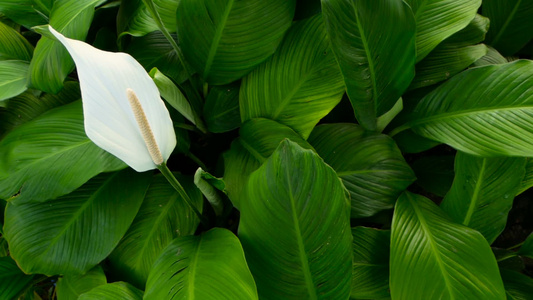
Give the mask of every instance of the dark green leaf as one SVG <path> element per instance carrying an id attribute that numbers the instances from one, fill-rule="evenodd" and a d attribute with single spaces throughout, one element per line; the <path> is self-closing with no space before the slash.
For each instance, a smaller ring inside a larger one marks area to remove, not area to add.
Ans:
<path id="1" fill-rule="evenodd" d="M 119 35 L 119 40 L 124 35 L 128 34 L 134 36 L 143 36 L 151 32 L 158 30 L 157 24 L 156 24 L 142 0 L 122 0 L 120 8 L 117 17 L 117 31 Z"/>
<path id="2" fill-rule="evenodd" d="M 143 300 L 143 291 L 140 290 L 125 282 L 115 282 L 109 284 L 101 285 L 81 295 L 77 300 L 118 300 L 116 299 L 125 300 Z"/>
<path id="3" fill-rule="evenodd" d="M 81 274 L 89 270 L 109 255 L 119 242 L 132 222 L 142 202 L 151 178 L 150 173 L 137 173 L 128 169 L 121 172 L 99 175 L 71 194 L 43 203 L 27 203 L 16 205 L 9 203 L 6 209 L 5 236 L 10 246 L 11 254 L 25 273 L 37 273 L 53 275 L 57 274 L 72 275 Z"/>
<path id="4" fill-rule="evenodd" d="M 86 273 L 82 275 L 69 275 L 61 277 L 58 281 L 56 286 L 57 300 L 77 300 L 80 295 L 84 293 L 89 291 L 94 288 L 107 283 L 107 280 L 103 270 L 102 270 L 101 266 L 97 266 Z"/>
<path id="5" fill-rule="evenodd" d="M 343 185 L 332 168 L 325 164 L 317 154 L 310 150 L 305 150 L 297 144 L 285 139 L 268 160 L 257 170 L 250 177 L 242 196 L 248 201 L 241 201 L 241 215 L 239 234 L 251 270 L 256 280 L 259 294 L 262 299 L 345 299 L 349 297 L 352 268 L 352 238 L 349 225 L 349 205 Z"/>
<path id="6" fill-rule="evenodd" d="M 210 132 L 219 133 L 229 131 L 238 128 L 241 124 L 239 106 L 239 93 L 240 83 L 233 83 L 233 84 L 222 86 L 215 86 L 209 91 L 204 108 L 204 117 L 208 128 Z"/>
<path id="7" fill-rule="evenodd" d="M 34 5 L 34 0 L 2 0 L 0 3 L 0 13 L 4 14 L 9 18 L 17 23 L 22 25 L 29 29 L 34 26 L 46 24 L 48 23 L 48 13 L 43 12 L 41 8 L 37 9 Z"/>
<path id="8" fill-rule="evenodd" d="M 415 174 L 417 179 L 415 183 L 422 187 L 424 190 L 440 197 L 444 197 L 452 185 L 454 178 L 454 155 L 436 155 L 434 156 L 424 156 L 417 160 L 412 164 L 412 168 Z"/>
<path id="9" fill-rule="evenodd" d="M 0 299 L 18 299 L 18 296 L 26 289 L 30 286 L 34 276 L 30 276 L 23 273 L 18 267 L 15 261 L 10 257 L 0 257 Z"/>
<path id="10" fill-rule="evenodd" d="M 4 61 L 0 61 L 0 101 L 14 97 L 22 93 L 26 90 L 27 86 L 27 79 L 29 66 L 29 62 L 18 60 L 6 60 Z"/>
<path id="11" fill-rule="evenodd" d="M 501 269 L 500 271 L 506 291 L 507 296 L 507 300 L 533 300 L 533 280 L 532 278 L 521 273 L 509 270 Z"/>
<path id="12" fill-rule="evenodd" d="M 522 180 L 521 185 L 517 193 L 517 195 L 521 194 L 522 193 L 532 187 L 533 187 L 533 159 L 531 158 L 527 158 L 527 161 L 525 167 L 525 174 Z"/>
<path id="13" fill-rule="evenodd" d="M 519 251 L 518 250 L 519 255 L 525 256 L 533 259 L 533 233 L 531 233 L 525 241 L 523 245 L 521 247 Z"/>
<path id="14" fill-rule="evenodd" d="M 19 60 L 30 61 L 33 53 L 33 46 L 17 31 L 1 22 L 0 23 L 0 60 Z"/>

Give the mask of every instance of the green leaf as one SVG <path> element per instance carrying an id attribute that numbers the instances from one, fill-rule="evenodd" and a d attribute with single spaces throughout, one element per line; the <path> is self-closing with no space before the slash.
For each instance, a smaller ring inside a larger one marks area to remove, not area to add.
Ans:
<path id="1" fill-rule="evenodd" d="M 485 238 L 477 231 L 450 221 L 446 214 L 427 198 L 406 192 L 397 201 L 392 223 L 390 267 L 390 287 L 392 299 L 408 299 L 412 300 L 423 299 L 505 299 L 505 291 L 494 256 Z"/>
<path id="2" fill-rule="evenodd" d="M 275 54 L 266 62 L 262 64 L 243 79 L 240 92 L 240 108 L 242 121 L 260 117 L 274 120 L 290 127 L 306 139 L 315 125 L 339 103 L 344 92 L 344 85 L 339 68 L 334 56 L 329 49 L 329 43 L 321 17 L 319 15 L 309 19 L 297 22 L 293 25 Z"/>
<path id="3" fill-rule="evenodd" d="M 229 85 L 211 87 L 205 103 L 203 113 L 209 131 L 215 133 L 220 133 L 232 130 L 238 128 L 241 124 L 239 106 L 239 95 L 240 83 L 233 83 Z"/>
<path id="4" fill-rule="evenodd" d="M 58 274 L 71 275 L 81 274 L 89 270 L 109 255 L 119 242 L 132 222 L 140 207 L 151 178 L 148 173 L 138 173 L 128 169 L 121 172 L 99 175 L 71 194 L 43 203 L 27 203 L 16 205 L 9 203 L 6 209 L 5 236 L 10 246 L 11 255 L 25 273 L 36 273 L 52 275 Z"/>
<path id="5" fill-rule="evenodd" d="M 407 123 L 393 131 L 391 135 L 408 128 L 425 137 L 445 143 L 461 151 L 471 154 L 482 156 L 533 156 L 533 121 L 531 117 L 533 113 L 533 61 L 520 60 L 512 63 L 475 68 L 462 72 L 440 86 L 421 100 L 415 108 Z"/>
<path id="6" fill-rule="evenodd" d="M 415 183 L 420 186 L 426 191 L 440 197 L 444 197 L 451 187 L 454 179 L 454 155 L 428 155 L 430 156 L 425 156 L 413 162 L 411 166 L 415 174 L 417 179 Z"/>
<path id="7" fill-rule="evenodd" d="M 74 63 L 67 51 L 59 42 L 43 36 L 37 44 L 34 53 L 30 66 L 30 80 L 31 86 L 40 90 L 52 93 L 56 93 L 60 91 L 63 86 L 63 82 L 66 77 L 74 68 Z M 94 13 L 94 9 L 99 0 L 80 1 L 76 0 L 55 1 L 50 17 L 50 25 L 59 32 L 68 37 L 73 39 L 84 40 L 88 32 Z"/>
<path id="8" fill-rule="evenodd" d="M 297 144 L 285 139 L 268 160 L 257 170 L 250 177 L 243 194 L 247 201 L 242 201 L 239 234 L 250 268 L 257 284 L 259 294 L 262 299 L 347 299 L 350 293 L 352 266 L 352 240 L 349 221 L 349 205 L 343 185 L 332 168 L 325 164 L 317 154 L 310 150 L 305 150 Z"/>
<path id="9" fill-rule="evenodd" d="M 294 13 L 295 5 L 295 0 L 272 0 L 268 1 L 256 0 L 240 1 L 230 0 L 218 1 L 196 0 L 180 0 L 177 10 L 177 31 L 183 54 L 186 59 L 205 81 L 215 85 L 227 84 L 241 78 L 274 53 L 287 29 L 290 27 Z"/>
<path id="10" fill-rule="evenodd" d="M 350 299 L 376 299 L 390 297 L 389 288 L 389 265 L 390 243 L 390 231 L 381 230 L 359 226 L 352 229 L 353 243 L 353 272 Z"/>
<path id="11" fill-rule="evenodd" d="M 522 193 L 532 187 L 533 187 L 533 159 L 531 158 L 527 158 L 527 161 L 525 167 L 525 174 L 522 180 L 521 185 L 516 195 L 518 195 Z"/>
<path id="12" fill-rule="evenodd" d="M 215 228 L 198 236 L 186 236 L 175 239 L 164 251 L 154 265 L 149 276 L 144 300 L 156 299 L 166 299 L 170 300 L 179 299 L 241 299 L 245 300 L 258 299 L 255 283 L 246 262 L 242 248 L 238 238 L 228 230 L 220 228 Z"/>
<path id="13" fill-rule="evenodd" d="M 233 142 L 230 150 L 223 154 L 225 168 L 223 177 L 226 184 L 227 193 L 232 202 L 235 207 L 240 208 L 241 191 L 248 180 L 249 175 L 258 168 L 274 151 L 283 139 L 290 139 L 306 149 L 312 148 L 309 144 L 290 128 L 271 120 L 267 119 L 257 118 L 244 123 L 240 130 L 240 137 Z"/>
<path id="14" fill-rule="evenodd" d="M 426 151 L 441 144 L 441 143 L 433 140 L 422 137 L 411 130 L 404 130 L 393 136 L 394 139 L 401 151 L 405 153 L 418 153 Z"/>
<path id="15" fill-rule="evenodd" d="M 533 2 L 529 1 L 515 0 L 483 0 L 482 13 L 491 20 L 491 25 L 487 37 L 487 42 L 503 54 L 507 56 L 513 55 L 530 41 L 533 37 L 533 20 L 530 15 L 533 15 Z"/>
<path id="16" fill-rule="evenodd" d="M 202 193 L 211 205 L 214 211 L 217 216 L 221 216 L 224 211 L 224 200 L 219 192 L 225 190 L 225 184 L 222 180 L 217 178 L 206 172 L 202 168 L 198 168 L 194 176 L 194 183 L 196 186 Z M 213 184 L 218 184 L 218 189 L 217 187 Z"/>
<path id="17" fill-rule="evenodd" d="M 3 61 L 0 61 L 0 101 L 14 97 L 24 92 L 27 88 L 27 79 L 29 66 L 28 62 L 19 60 L 7 60 Z"/>
<path id="18" fill-rule="evenodd" d="M 63 195 L 71 192 L 99 173 L 117 170 L 125 167 L 124 163 L 98 147 L 85 135 L 83 124 L 82 104 L 80 100 L 70 104 L 56 108 L 18 127 L 5 136 L 0 142 L 0 198 L 8 199 L 17 194 L 12 200 L 18 203 L 29 201 L 43 201 Z"/>
<path id="19" fill-rule="evenodd" d="M 521 247 L 518 252 L 519 255 L 525 256 L 533 259 L 533 233 L 531 233 L 527 238 Z"/>
<path id="20" fill-rule="evenodd" d="M 0 23 L 0 60 L 17 60 L 30 61 L 33 53 L 33 47 L 19 32 L 12 28 L 1 22 Z"/>
<path id="21" fill-rule="evenodd" d="M 194 234 L 199 222 L 194 212 L 161 174 L 155 176 L 146 194 L 138 213 L 128 231 L 109 258 L 112 266 L 127 281 L 144 290 L 144 288 L 151 266 L 167 245 L 176 237 Z M 203 201 L 201 193 L 193 184 L 191 179 L 186 177 L 175 174 L 176 177 L 186 190 L 194 205 L 201 211 Z"/>
<path id="22" fill-rule="evenodd" d="M 413 172 L 405 161 L 395 143 L 389 136 L 365 132 L 363 128 L 354 124 L 327 124 L 316 127 L 309 139 L 309 143 L 314 146 L 317 152 L 324 160 L 329 165 L 334 169 L 342 180 L 351 197 L 351 218 L 369 217 L 383 210 L 393 208 L 395 202 L 398 197 L 415 179 Z"/>
<path id="23" fill-rule="evenodd" d="M 10 257 L 6 256 L 7 257 L 0 257 L 0 299 L 17 299 L 20 294 L 31 285 L 34 276 L 27 275 L 22 272 L 19 268 L 14 260 Z"/>
<path id="24" fill-rule="evenodd" d="M 458 152 L 455 161 L 455 177 L 452 187 L 442 202 L 440 207 L 456 222 L 479 231 L 487 240 L 491 245 L 504 229 L 507 222 L 507 215 L 512 206 L 514 197 L 524 176 L 526 159 L 509 157 L 497 158 L 482 158 Z"/>
<path id="25" fill-rule="evenodd" d="M 416 42 L 417 62 L 421 60 L 426 56 L 441 42 L 453 34 L 467 26 L 473 20 L 482 1 L 480 0 L 465 0 L 461 1 L 451 0 L 406 0 L 414 12 L 417 26 Z"/>
<path id="26" fill-rule="evenodd" d="M 531 291 L 533 291 L 533 280 L 532 278 L 521 273 L 505 269 L 501 269 L 500 271 L 506 291 L 507 297 L 508 300 L 529 300 L 533 299 Z"/>
<path id="27" fill-rule="evenodd" d="M 331 43 L 332 50 L 338 62 L 344 78 L 348 95 L 354 109 L 356 118 L 362 126 L 369 130 L 375 131 L 377 127 L 377 117 L 389 111 L 407 88 L 414 76 L 415 52 L 415 20 L 412 12 L 408 5 L 401 0 L 322 0 L 322 9 L 327 30 Z"/>
<path id="28" fill-rule="evenodd" d="M 57 300 L 77 300 L 80 295 L 91 290 L 92 289 L 101 285 L 105 285 L 107 283 L 107 279 L 101 266 L 97 266 L 86 273 L 82 275 L 69 275 L 61 277 L 58 281 L 56 286 Z"/>
<path id="29" fill-rule="evenodd" d="M 37 9 L 34 4 L 34 0 L 2 0 L 0 3 L 0 12 L 9 18 L 17 23 L 22 25 L 28 29 L 34 26 L 46 24 L 48 23 L 48 13 L 42 10 L 41 8 Z"/>
<path id="30" fill-rule="evenodd" d="M 122 0 L 117 17 L 117 30 L 119 39 L 123 36 L 127 34 L 138 37 L 143 36 L 154 31 L 159 30 L 156 24 L 142 0 Z"/>
<path id="31" fill-rule="evenodd" d="M 81 295 L 77 300 L 115 300 L 119 299 L 124 300 L 143 300 L 143 291 L 140 290 L 125 282 L 115 282 L 109 284 L 101 285 Z"/>
<path id="32" fill-rule="evenodd" d="M 503 64 L 508 63 L 508 60 L 504 57 L 495 49 L 489 46 L 487 46 L 488 52 L 487 50 L 487 54 L 475 62 L 472 66 L 475 67 L 490 65 L 499 64 Z"/>

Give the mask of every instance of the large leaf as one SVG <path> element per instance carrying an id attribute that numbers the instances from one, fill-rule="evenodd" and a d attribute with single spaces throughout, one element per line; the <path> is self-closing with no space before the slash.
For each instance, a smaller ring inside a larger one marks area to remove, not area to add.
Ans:
<path id="1" fill-rule="evenodd" d="M 249 300 L 258 299 L 254 280 L 247 265 L 241 245 L 237 237 L 227 229 L 215 228 L 198 236 L 186 236 L 175 239 L 164 251 L 154 265 L 149 276 L 144 299 L 148 300 L 152 299 L 156 300 L 163 299 L 173 300 L 178 299 L 237 299 Z"/>
<path id="2" fill-rule="evenodd" d="M 37 44 L 34 53 L 30 66 L 30 82 L 32 87 L 51 93 L 56 93 L 60 91 L 63 86 L 63 82 L 66 77 L 74 68 L 74 63 L 64 46 L 58 42 L 43 36 Z M 66 0 L 62 1 L 55 1 L 50 17 L 50 26 L 69 38 L 84 40 L 88 32 L 94 13 L 94 9 L 99 0 L 77 1 L 79 0 Z"/>
<path id="3" fill-rule="evenodd" d="M 12 200 L 17 202 L 34 201 L 43 201 L 69 193 L 100 172 L 117 170 L 125 167 L 124 163 L 98 147 L 88 139 L 84 132 L 81 100 L 76 102 L 54 109 L 13 130 L 0 141 L 0 198 L 8 199 L 17 194 Z"/>
<path id="4" fill-rule="evenodd" d="M 283 139 L 289 139 L 299 144 L 305 148 L 312 148 L 309 144 L 290 128 L 271 120 L 259 118 L 244 123 L 240 130 L 240 137 L 232 143 L 231 149 L 224 154 L 224 163 L 225 167 L 224 174 L 224 179 L 228 195 L 235 207 L 239 208 L 241 196 L 240 195 L 241 191 L 248 180 L 249 175 L 258 168 L 274 151 Z"/>
<path id="5" fill-rule="evenodd" d="M 143 300 L 143 291 L 140 290 L 125 282 L 115 282 L 109 284 L 101 285 L 81 295 L 77 300 L 118 300 L 116 299 L 125 300 Z"/>
<path id="6" fill-rule="evenodd" d="M 339 68 L 334 56 L 331 52 L 321 16 L 319 15 L 312 18 L 295 23 L 288 33 L 276 53 L 266 62 L 261 65 L 243 79 L 240 94 L 240 100 L 241 118 L 243 122 L 253 118 L 263 117 L 277 121 L 290 127 L 306 139 L 320 119 L 329 113 L 340 101 L 344 92 L 344 85 Z"/>
<path id="7" fill-rule="evenodd" d="M 533 88 L 533 61 L 520 60 L 515 62 L 501 65 L 491 65 L 468 70 L 454 77 L 440 86 L 421 100 L 415 108 L 407 123 L 393 131 L 392 135 L 402 130 L 409 128 L 422 136 L 446 143 L 451 146 L 466 153 L 483 156 L 533 156 Z"/>
<path id="8" fill-rule="evenodd" d="M 194 212 L 161 174 L 154 177 L 139 211 L 128 231 L 110 257 L 111 265 L 129 282 L 140 288 L 144 288 L 151 266 L 167 245 L 176 237 L 194 234 L 199 222 Z M 183 186 L 196 207 L 201 209 L 203 203 L 201 193 L 193 184 L 191 179 L 175 174 L 179 181 Z"/>
<path id="9" fill-rule="evenodd" d="M 532 293 L 533 289 L 533 279 L 528 276 L 518 272 L 504 269 L 500 270 L 506 291 L 507 296 L 507 300 L 533 300 L 533 295 Z"/>
<path id="10" fill-rule="evenodd" d="M 223 86 L 215 86 L 210 90 L 205 103 L 203 112 L 207 126 L 210 132 L 219 133 L 229 131 L 238 128 L 241 124 L 239 106 L 239 92 L 240 84 L 236 83 Z"/>
<path id="11" fill-rule="evenodd" d="M 390 297 L 389 288 L 389 265 L 390 243 L 390 231 L 364 227 L 359 227 L 352 228 L 353 242 L 353 273 L 351 289 L 351 299 L 376 299 Z"/>
<path id="12" fill-rule="evenodd" d="M 508 60 L 504 57 L 495 49 L 493 47 L 487 46 L 487 50 L 488 48 L 487 54 L 475 62 L 472 66 L 474 67 L 490 65 L 497 64 L 503 64 L 508 63 Z"/>
<path id="13" fill-rule="evenodd" d="M 423 299 L 482 299 L 486 300 L 499 299 L 505 299 L 505 292 L 496 261 L 488 243 L 480 233 L 467 227 L 451 222 L 444 212 L 427 198 L 406 192 L 397 201 L 392 223 L 390 267 L 390 287 L 392 299 L 408 299 L 412 300 Z"/>
<path id="14" fill-rule="evenodd" d="M 533 18 L 530 17 L 533 15 L 533 2 L 528 0 L 483 0 L 482 13 L 491 20 L 491 25 L 487 37 L 487 42 L 503 54 L 507 56 L 513 55 L 530 41 L 533 37 Z"/>
<path id="15" fill-rule="evenodd" d="M 28 28 L 39 25 L 48 24 L 48 19 L 49 11 L 47 11 L 48 7 L 44 9 L 35 5 L 36 1 L 32 0 L 2 0 L 0 3 L 0 12 L 9 18 L 17 23 L 22 25 Z"/>
<path id="16" fill-rule="evenodd" d="M 509 157 L 497 158 L 482 158 L 458 152 L 455 161 L 455 177 L 452 187 L 441 204 L 441 208 L 456 222 L 477 230 L 485 237 L 490 245 L 505 228 L 507 221 L 507 215 L 512 206 L 514 197 L 524 176 L 526 159 Z"/>
<path id="17" fill-rule="evenodd" d="M 362 126 L 370 130 L 376 130 L 377 117 L 389 111 L 409 85 L 414 76 L 415 52 L 415 20 L 412 12 L 408 5 L 401 0 L 322 0 L 322 8 L 327 31 L 331 42 L 333 52 L 338 62 L 345 81 L 347 92 L 355 112 L 356 118 Z"/>
<path id="18" fill-rule="evenodd" d="M 97 266 L 86 273 L 82 275 L 70 275 L 64 276 L 58 279 L 56 287 L 57 299 L 60 300 L 77 300 L 80 295 L 98 286 L 106 284 L 107 280 L 103 270 L 101 266 Z"/>
<path id="19" fill-rule="evenodd" d="M 1 22 L 0 23 L 0 60 L 7 60 L 11 59 L 16 60 L 22 60 L 27 61 L 31 60 L 33 52 L 33 47 L 19 32 L 12 28 Z"/>
<path id="20" fill-rule="evenodd" d="M 416 42 L 417 62 L 421 60 L 426 56 L 441 42 L 445 39 L 468 25 L 475 16 L 481 4 L 481 0 L 406 0 L 414 12 L 417 26 Z"/>
<path id="21" fill-rule="evenodd" d="M 413 172 L 405 161 L 395 143 L 390 137 L 382 134 L 369 134 L 360 126 L 353 124 L 328 124 L 317 126 L 310 136 L 309 141 L 324 160 L 328 164 L 334 169 L 342 180 L 351 197 L 351 217 L 356 218 L 372 216 L 382 210 L 392 208 L 397 198 L 415 179 Z"/>
<path id="22" fill-rule="evenodd" d="M 7 256 L 8 257 L 0 257 L 0 299 L 18 299 L 18 297 L 24 290 L 30 286 L 34 276 L 30 276 L 23 273 L 19 268 L 16 263 L 12 258 Z"/>
<path id="23" fill-rule="evenodd" d="M 352 271 L 352 238 L 349 225 L 349 204 L 342 184 L 333 169 L 324 163 L 318 155 L 310 150 L 305 150 L 297 144 L 285 139 L 272 155 L 258 170 L 251 174 L 243 194 L 247 201 L 242 201 L 239 235 L 245 251 L 248 263 L 256 281 L 259 294 L 262 299 L 345 299 L 349 297 Z"/>
<path id="24" fill-rule="evenodd" d="M 186 59 L 205 81 L 217 85 L 227 84 L 242 77 L 273 54 L 281 41 L 286 30 L 290 27 L 294 13 L 295 5 L 295 0 L 272 0 L 268 1 L 258 0 L 239 1 L 231 0 L 216 1 L 202 0 L 180 0 L 177 10 L 177 31 L 182 50 Z"/>
<path id="25" fill-rule="evenodd" d="M 9 203 L 6 208 L 5 235 L 10 247 L 11 254 L 23 271 L 27 273 L 37 273 L 53 275 L 58 274 L 70 275 L 81 274 L 89 270 L 109 255 L 119 242 L 132 222 L 142 202 L 151 178 L 148 173 L 137 173 L 128 169 L 124 171 L 110 174 L 103 174 L 93 179 L 71 194 L 43 203 L 27 203 L 16 205 Z"/>
<path id="26" fill-rule="evenodd" d="M 0 61 L 0 101 L 11 98 L 20 94 L 26 90 L 27 86 L 27 78 L 29 65 L 28 62 L 19 60 L 6 60 L 4 61 Z"/>
<path id="27" fill-rule="evenodd" d="M 159 30 L 157 24 L 153 19 L 143 0 L 122 0 L 117 19 L 117 24 L 119 36 L 120 37 L 126 34 L 129 34 L 133 36 L 143 36 L 154 31 Z M 176 32 L 176 11 L 179 1 L 159 0 L 152 0 L 153 4 L 159 15 L 164 26 L 168 32 Z"/>

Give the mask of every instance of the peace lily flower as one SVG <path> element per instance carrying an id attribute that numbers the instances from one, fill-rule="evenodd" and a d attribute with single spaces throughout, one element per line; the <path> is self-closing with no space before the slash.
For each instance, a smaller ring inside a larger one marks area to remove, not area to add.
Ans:
<path id="1" fill-rule="evenodd" d="M 156 85 L 141 65 L 129 54 L 108 52 L 97 49 L 90 45 L 80 41 L 67 38 L 49 26 L 50 32 L 65 46 L 76 64 L 82 95 L 85 133 L 95 144 L 119 158 L 135 170 L 141 172 L 161 167 L 166 162 L 176 145 L 176 139 L 172 122 L 169 113 L 162 100 Z"/>

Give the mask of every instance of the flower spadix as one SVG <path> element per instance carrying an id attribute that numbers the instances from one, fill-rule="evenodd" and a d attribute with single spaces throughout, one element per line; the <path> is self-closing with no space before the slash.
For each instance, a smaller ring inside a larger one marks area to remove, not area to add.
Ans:
<path id="1" fill-rule="evenodd" d="M 157 87 L 144 69 L 134 58 L 127 54 L 108 52 L 97 49 L 90 45 L 80 41 L 67 38 L 49 26 L 50 32 L 64 45 L 75 62 L 80 83 L 82 96 L 84 119 L 84 125 L 87 136 L 98 146 L 114 155 L 139 172 L 156 168 L 167 160 L 176 144 L 176 139 L 171 119 L 168 111 L 160 97 Z"/>

